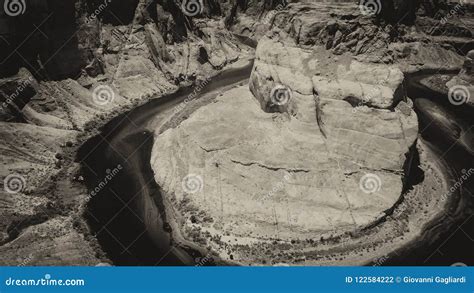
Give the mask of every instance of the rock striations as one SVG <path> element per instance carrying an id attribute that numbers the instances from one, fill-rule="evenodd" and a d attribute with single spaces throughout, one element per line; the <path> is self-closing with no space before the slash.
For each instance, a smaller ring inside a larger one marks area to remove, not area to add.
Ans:
<path id="1" fill-rule="evenodd" d="M 162 190 L 173 236 L 178 246 L 191 246 L 215 258 L 217 262 L 247 265 L 282 264 L 300 265 L 317 264 L 363 264 L 383 258 L 417 238 L 425 225 L 444 210 L 446 202 L 436 197 L 447 192 L 447 185 L 442 171 L 442 165 L 423 141 L 418 139 L 418 119 L 411 100 L 406 96 L 404 74 L 426 69 L 447 70 L 461 67 L 464 59 L 446 45 L 424 42 L 425 35 L 409 31 L 409 27 L 387 25 L 376 28 L 368 19 L 355 17 L 348 3 L 328 4 L 298 1 L 276 12 L 270 22 L 271 30 L 258 43 L 253 71 L 248 86 L 241 86 L 225 92 L 211 103 L 199 108 L 177 127 L 157 130 L 151 161 L 156 180 Z M 415 185 L 408 180 L 409 171 L 418 168 L 425 178 Z M 413 164 L 419 158 L 419 167 Z"/>
<path id="2" fill-rule="evenodd" d="M 17 265 L 26 262 L 30 265 L 64 264 L 93 265 L 106 258 L 87 229 L 83 216 L 88 196 L 79 171 L 79 164 L 74 162 L 77 149 L 84 140 L 97 133 L 98 128 L 111 118 L 153 98 L 158 98 L 216 74 L 226 67 L 253 55 L 253 49 L 240 41 L 226 28 L 241 14 L 255 15 L 275 7 L 279 2 L 247 3 L 243 1 L 207 1 L 201 14 L 192 18 L 181 9 L 180 1 L 164 0 L 115 0 L 109 1 L 76 0 L 72 1 L 27 1 L 25 13 L 15 17 L 5 14 L 3 7 L 0 11 L 0 121 L 2 153 L 0 175 L 3 186 L 0 191 L 0 265 Z M 14 190 L 6 189 L 9 183 Z"/>
<path id="3" fill-rule="evenodd" d="M 152 159 L 157 181 L 169 199 L 169 204 L 178 211 L 185 235 L 207 235 L 205 244 L 217 251 L 233 252 L 221 255 L 224 259 L 251 264 L 259 262 L 258 247 L 263 243 L 317 240 L 360 229 L 376 221 L 397 202 L 402 194 L 405 162 L 417 137 L 418 121 L 410 100 L 402 101 L 399 95 L 404 76 L 397 67 L 361 63 L 347 58 L 346 62 L 336 62 L 329 56 L 299 49 L 265 37 L 259 44 L 249 87 L 242 87 L 226 92 L 213 103 L 199 109 L 178 127 L 167 131 L 157 137 Z M 202 188 L 190 191 L 182 181 L 187 175 L 202 179 Z M 281 99 L 277 99 L 275 89 L 283 91 Z"/>
<path id="4" fill-rule="evenodd" d="M 87 226 L 84 216 L 89 198 L 76 156 L 80 144 L 94 135 L 106 121 L 138 105 L 208 79 L 230 66 L 253 57 L 254 49 L 243 41 L 247 37 L 258 43 L 253 70 L 248 84 L 226 91 L 216 99 L 188 111 L 193 113 L 174 128 L 156 130 L 152 161 L 155 177 L 162 190 L 174 244 L 194 248 L 224 264 L 363 264 L 393 252 L 414 240 L 447 203 L 437 197 L 448 189 L 439 162 L 424 142 L 417 138 L 418 120 L 404 89 L 405 74 L 424 70 L 450 70 L 465 69 L 447 85 L 461 85 L 472 92 L 472 53 L 467 60 L 463 56 L 472 49 L 472 6 L 440 23 L 440 18 L 449 14 L 449 7 L 433 7 L 426 0 L 422 9 L 405 1 L 382 1 L 389 4 L 378 17 L 364 16 L 354 1 L 204 0 L 202 10 L 196 14 L 184 11 L 179 0 L 100 0 L 48 1 L 31 0 L 23 15 L 12 17 L 0 10 L 0 130 L 2 154 L 0 176 L 0 265 L 95 265 L 109 260 Z M 415 166 L 424 172 L 424 180 L 413 186 L 405 178 Z M 405 22 L 398 17 L 407 13 L 411 16 Z M 420 166 L 411 164 L 419 156 Z"/>

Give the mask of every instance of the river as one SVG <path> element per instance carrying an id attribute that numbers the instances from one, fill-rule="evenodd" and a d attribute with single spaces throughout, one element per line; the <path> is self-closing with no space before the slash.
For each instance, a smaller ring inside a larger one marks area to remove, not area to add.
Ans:
<path id="1" fill-rule="evenodd" d="M 101 129 L 101 134 L 87 141 L 80 149 L 77 159 L 81 162 L 86 184 L 90 190 L 96 187 L 108 171 L 120 164 L 124 167 L 107 185 L 104 189 L 89 202 L 86 217 L 102 248 L 115 265 L 194 265 L 202 255 L 191 249 L 180 249 L 174 247 L 168 233 L 170 228 L 165 216 L 159 188 L 154 180 L 150 159 L 153 142 L 154 126 L 162 113 L 168 113 L 177 105 L 183 102 L 193 91 L 194 87 L 186 87 L 173 94 L 149 102 L 113 119 Z M 421 135 L 445 160 L 451 174 L 458 174 L 464 169 L 472 167 L 472 154 L 461 144 L 455 142 L 458 137 L 451 132 L 472 130 L 472 112 L 447 104 L 445 97 L 421 85 L 419 81 L 431 73 L 408 76 L 407 93 L 415 102 L 415 108 L 420 120 Z M 417 245 L 411 246 L 386 262 L 385 265 L 450 265 L 457 262 L 466 262 L 474 260 L 474 252 L 472 248 L 473 227 L 474 219 L 470 218 L 473 199 L 468 190 L 474 190 L 471 182 L 460 190 L 461 198 L 455 209 L 443 219 L 427 227 L 425 234 Z M 245 67 L 227 70 L 217 76 L 200 91 L 199 96 L 207 95 L 216 96 L 223 90 L 234 85 L 247 81 L 254 62 L 250 62 Z M 444 127 L 443 111 L 455 120 L 450 123 L 451 127 Z M 458 228 L 460 225 L 471 227 L 469 232 Z M 204 265 L 213 265 L 209 261 Z M 458 178 L 452 178 L 453 183 Z"/>

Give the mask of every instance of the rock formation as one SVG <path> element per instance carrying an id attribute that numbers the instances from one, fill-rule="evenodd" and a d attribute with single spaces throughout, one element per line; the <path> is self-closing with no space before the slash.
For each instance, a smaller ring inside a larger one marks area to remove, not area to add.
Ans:
<path id="1" fill-rule="evenodd" d="M 401 101 L 400 91 L 404 76 L 398 68 L 362 63 L 349 59 L 336 61 L 326 54 L 319 55 L 316 51 L 305 51 L 265 37 L 259 43 L 253 72 L 250 81 L 250 90 L 241 88 L 227 92 L 215 102 L 198 110 L 178 127 L 167 131 L 157 137 L 152 159 L 157 181 L 182 217 L 183 233 L 207 235 L 205 245 L 224 252 L 222 258 L 255 265 L 260 255 L 251 255 L 263 242 L 280 241 L 284 242 L 314 240 L 360 229 L 376 221 L 398 201 L 403 189 L 403 165 L 417 136 L 418 122 L 410 102 Z M 188 173 L 203 179 L 202 190 L 190 193 L 181 183 Z M 288 91 L 283 99 L 276 99 L 274 90 L 280 85 Z M 359 188 L 359 184 L 374 184 L 373 190 Z"/>
<path id="2" fill-rule="evenodd" d="M 194 17 L 188 15 L 181 8 L 179 1 L 118 0 L 108 1 L 75 0 L 71 1 L 28 1 L 24 14 L 12 16 L 2 9 L 0 13 L 0 103 L 1 134 L 3 149 L 1 176 L 4 185 L 0 192 L 2 226 L 0 233 L 0 264 L 16 265 L 23 262 L 20 258 L 33 254 L 27 264 L 96 264 L 103 255 L 88 231 L 82 215 L 87 201 L 87 192 L 82 184 L 78 165 L 74 160 L 78 146 L 110 118 L 152 98 L 157 98 L 177 90 L 181 85 L 188 85 L 216 74 L 230 64 L 249 58 L 253 49 L 242 43 L 224 28 L 239 14 L 270 8 L 277 3 L 249 3 L 233 1 L 221 5 L 219 1 L 208 1 L 202 12 Z M 10 193 L 6 186 L 11 181 L 15 189 Z"/>
<path id="3" fill-rule="evenodd" d="M 229 66 L 252 58 L 255 50 L 242 41 L 243 36 L 259 42 L 250 83 L 227 92 L 213 102 L 200 108 L 175 129 L 157 129 L 153 158 L 157 181 L 170 201 L 166 208 L 175 211 L 173 235 L 177 244 L 192 243 L 208 252 L 224 263 L 253 264 L 278 263 L 305 264 L 362 264 L 378 254 L 388 253 L 414 239 L 439 208 L 439 201 L 422 189 L 446 190 L 428 147 L 417 140 L 417 121 L 411 102 L 404 93 L 404 74 L 425 70 L 464 70 L 446 86 L 463 85 L 472 91 L 472 53 L 467 61 L 463 56 L 473 49 L 472 23 L 460 21 L 472 17 L 472 6 L 432 5 L 439 1 L 416 1 L 417 6 L 408 1 L 387 1 L 378 16 L 364 15 L 354 1 L 204 0 L 197 11 L 187 11 L 179 0 L 93 0 L 49 1 L 31 0 L 22 14 L 13 16 L 0 9 L 0 132 L 2 153 L 0 176 L 3 187 L 0 191 L 0 265 L 94 265 L 108 260 L 84 221 L 89 195 L 84 185 L 79 162 L 75 161 L 79 145 L 95 134 L 106 121 L 138 105 L 214 76 Z M 405 177 L 409 158 L 418 153 L 422 162 L 420 166 L 428 175 L 422 185 L 406 191 Z M 202 189 L 195 194 L 183 192 L 183 178 L 190 174 L 203 178 Z M 370 185 L 374 178 L 380 178 L 381 185 L 373 191 Z M 381 219 L 378 229 L 362 230 Z M 361 189 L 368 177 L 368 194 Z M 406 21 L 399 21 L 404 12 L 410 12 Z"/>
<path id="4" fill-rule="evenodd" d="M 445 189 L 437 164 L 432 161 L 432 152 L 418 140 L 418 119 L 404 89 L 404 74 L 423 69 L 458 69 L 464 60 L 457 53 L 438 44 L 425 44 L 421 33 L 405 35 L 409 27 L 375 27 L 370 19 L 363 19 L 347 16 L 355 13 L 351 6 L 340 4 L 328 5 L 303 1 L 289 4 L 287 8 L 276 13 L 271 21 L 272 31 L 259 41 L 253 70 L 248 86 L 242 86 L 224 93 L 210 104 L 200 107 L 176 128 L 157 129 L 152 158 L 156 181 L 162 189 L 177 245 L 189 246 L 191 242 L 219 262 L 249 265 L 276 264 L 350 264 L 367 262 L 410 240 L 430 216 L 423 217 L 411 210 L 411 205 L 433 207 L 438 201 L 423 194 L 423 189 L 430 188 L 441 194 Z M 414 187 L 408 185 L 406 176 L 414 156 L 421 156 L 421 167 L 426 173 L 425 181 Z M 407 228 L 414 219 L 419 222 L 414 229 Z M 385 224 L 377 224 L 382 217 Z"/>

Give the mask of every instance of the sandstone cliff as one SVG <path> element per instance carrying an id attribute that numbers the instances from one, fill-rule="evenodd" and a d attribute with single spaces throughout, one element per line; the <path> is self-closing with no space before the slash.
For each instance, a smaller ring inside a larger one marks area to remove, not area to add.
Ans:
<path id="1" fill-rule="evenodd" d="M 103 254 L 88 231 L 82 215 L 87 199 L 87 192 L 81 183 L 83 179 L 79 172 L 79 164 L 73 161 L 79 144 L 96 132 L 98 127 L 110 118 L 152 98 L 157 98 L 177 90 L 181 86 L 207 79 L 229 65 L 249 58 L 254 50 L 225 29 L 242 14 L 257 15 L 277 5 L 277 1 L 254 2 L 250 1 L 207 1 L 199 13 L 184 10 L 179 1 L 118 0 L 106 1 L 71 0 L 67 1 L 27 1 L 22 13 L 0 10 L 0 117 L 3 150 L 1 175 L 3 186 L 0 194 L 2 223 L 0 242 L 0 263 L 14 265 L 21 263 L 26 256 L 29 265 L 64 264 L 96 264 Z"/>
<path id="2" fill-rule="evenodd" d="M 196 244 L 219 262 L 249 265 L 276 264 L 349 264 L 366 263 L 409 243 L 440 208 L 436 194 L 446 193 L 446 184 L 430 150 L 418 137 L 418 118 L 404 88 L 405 74 L 422 70 L 449 70 L 461 68 L 465 58 L 459 55 L 461 47 L 446 45 L 452 36 L 446 36 L 438 42 L 429 42 L 425 18 L 418 28 L 397 24 L 382 14 L 379 25 L 371 18 L 359 17 L 360 12 L 350 4 L 295 1 L 277 12 L 266 23 L 271 30 L 260 40 L 256 51 L 255 62 L 248 86 L 242 86 L 226 92 L 208 104 L 198 108 L 176 128 L 157 128 L 152 158 L 156 181 L 162 189 L 177 245 Z M 407 180 L 408 170 L 419 167 L 425 174 L 424 181 L 411 187 Z M 412 166 L 411 161 L 421 156 L 420 166 Z M 434 191 L 431 195 L 425 193 L 426 188 Z M 469 46 L 469 40 L 464 39 L 464 46 Z"/>

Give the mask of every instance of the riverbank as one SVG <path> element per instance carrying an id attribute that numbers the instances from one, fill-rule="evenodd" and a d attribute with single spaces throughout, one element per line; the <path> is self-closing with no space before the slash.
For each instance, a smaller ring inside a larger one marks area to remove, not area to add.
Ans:
<path id="1" fill-rule="evenodd" d="M 440 175 L 448 168 L 445 162 L 438 160 L 434 149 L 431 145 L 420 138 L 418 145 L 421 165 L 415 167 L 421 167 L 424 171 L 424 181 L 405 194 L 404 199 L 392 212 L 396 217 L 389 216 L 381 224 L 383 228 L 376 226 L 371 230 L 392 229 L 405 232 L 398 235 L 398 240 L 382 247 L 373 247 L 369 261 L 366 256 L 359 256 L 354 248 L 354 244 L 349 243 L 347 238 L 332 244 L 332 239 L 323 244 L 319 244 L 331 259 L 335 254 L 335 260 L 324 261 L 320 260 L 314 263 L 304 262 L 304 264 L 323 264 L 332 265 L 336 263 L 343 264 L 366 264 L 372 262 L 379 265 L 381 259 L 385 263 L 395 263 L 411 252 L 422 243 L 431 242 L 438 237 L 433 236 L 440 232 L 435 223 L 446 223 L 441 210 L 449 210 L 448 205 L 456 206 L 459 201 L 455 194 L 446 201 L 441 201 L 432 194 L 426 194 L 426 190 L 436 190 L 436 194 L 446 194 L 449 190 L 449 186 L 440 182 L 448 182 L 448 178 L 456 178 L 452 175 Z M 161 209 L 161 219 L 166 214 L 164 230 L 172 233 L 172 240 L 169 245 L 177 247 L 163 250 L 170 255 L 178 255 L 182 256 L 188 254 L 187 264 L 192 264 L 194 259 L 207 259 L 206 264 L 222 263 L 216 255 L 206 252 L 201 248 L 188 240 L 179 233 L 181 223 L 186 219 L 181 219 L 171 207 L 172 203 L 168 203 L 164 205 L 165 214 Z M 171 119 L 175 124 L 170 124 L 170 118 L 150 118 L 157 113 L 149 107 L 144 107 L 148 113 L 154 112 L 152 115 L 144 115 L 139 111 L 133 111 L 133 116 L 142 117 L 148 117 L 140 120 L 147 127 L 135 129 L 138 131 L 147 130 L 147 128 L 155 129 L 158 134 L 169 128 L 178 125 L 181 119 L 188 117 L 191 113 L 208 103 L 214 98 L 204 97 L 200 102 L 198 98 L 192 103 L 188 104 L 180 119 Z M 357 243 L 366 247 L 368 241 L 388 242 L 387 234 L 381 231 L 375 233 L 364 231 L 359 236 Z M 142 157 L 137 164 L 149 164 L 149 161 L 142 161 L 149 157 L 149 143 L 143 150 Z M 163 116 L 173 116 L 175 104 L 162 108 Z M 400 224 L 407 225 L 408 231 L 400 230 Z M 443 231 L 449 231 L 450 227 L 445 225 L 441 225 Z M 98 152 L 97 158 L 103 157 L 107 152 Z M 405 224 L 400 221 L 400 217 L 408 217 Z M 172 264 L 177 262 L 166 262 L 170 259 L 163 259 L 165 263 Z M 140 143 L 140 140 L 134 140 L 135 146 Z M 406 265 L 410 263 L 406 258 L 403 263 Z M 438 219 L 429 224 L 429 219 Z M 344 261 L 340 262 L 340 257 L 344 257 Z M 136 128 L 136 120 L 134 125 L 129 127 Z M 104 201 L 108 197 L 101 196 Z M 131 180 L 127 175 L 125 180 Z M 151 205 L 144 205 L 149 209 Z M 146 214 L 145 210 L 139 213 Z M 440 176 L 447 177 L 442 180 Z M 106 131 L 103 136 L 108 136 Z M 405 247 L 400 249 L 400 245 Z M 125 182 L 121 182 L 120 186 Z"/>
<path id="2" fill-rule="evenodd" d="M 96 174 L 106 174 L 105 169 L 120 164 L 124 164 L 124 171 L 112 181 L 108 183 L 108 187 L 100 193 L 90 202 L 85 212 L 92 229 L 91 233 L 97 236 L 110 257 L 116 264 L 131 265 L 147 264 L 152 265 L 160 261 L 166 264 L 190 263 L 189 257 L 180 257 L 183 253 L 176 249 L 171 250 L 171 240 L 166 240 L 166 236 L 161 236 L 166 229 L 169 233 L 169 224 L 166 218 L 158 187 L 154 180 L 150 165 L 151 147 L 153 143 L 153 132 L 160 126 L 172 127 L 172 123 L 179 123 L 179 120 L 169 121 L 165 118 L 175 113 L 177 106 L 184 111 L 179 111 L 184 117 L 188 111 L 194 109 L 196 104 L 209 103 L 218 94 L 215 89 L 224 89 L 240 83 L 247 78 L 252 68 L 252 62 L 238 64 L 208 81 L 200 90 L 196 99 L 190 99 L 194 94 L 196 87 L 183 88 L 175 93 L 147 103 L 126 114 L 127 120 L 123 115 L 116 118 L 103 127 L 103 133 L 92 139 L 79 150 L 78 160 L 84 162 L 85 179 L 89 188 L 94 188 L 103 177 Z M 140 244 L 141 249 L 136 250 L 131 257 L 123 257 L 123 247 L 118 246 L 115 237 L 119 238 L 121 242 L 135 245 Z M 109 219 L 115 216 L 115 222 L 124 223 L 111 229 L 116 236 L 112 237 L 103 227 L 109 224 Z M 134 212 L 138 217 L 130 213 L 116 214 L 124 206 L 124 202 L 135 208 Z M 116 198 L 115 194 L 123 200 L 116 203 L 116 208 L 109 206 Z M 107 142 L 102 141 L 102 137 L 107 138 Z M 124 224 L 130 229 L 124 230 Z M 141 235 L 146 228 L 147 232 Z"/>
<path id="3" fill-rule="evenodd" d="M 152 18 L 137 8 L 137 18 L 128 26 L 104 25 L 101 37 L 96 29 L 90 36 L 104 41 L 104 51 L 95 56 L 80 78 L 55 81 L 44 79 L 37 83 L 30 73 L 22 69 L 17 75 L 1 81 L 2 89 L 10 91 L 16 84 L 26 88 L 3 116 L 11 122 L 2 122 L 2 146 L 5 150 L 3 175 L 19 175 L 21 192 L 1 194 L 2 223 L 0 233 L 0 262 L 9 265 L 27 262 L 31 265 L 95 265 L 101 262 L 135 265 L 178 264 L 213 264 L 215 254 L 204 251 L 188 237 L 178 234 L 182 222 L 177 214 L 174 227 L 164 210 L 174 204 L 161 202 L 160 190 L 153 179 L 153 171 L 149 163 L 154 137 L 188 119 L 193 112 L 213 101 L 215 97 L 203 97 L 210 77 L 236 60 L 245 62 L 244 54 L 234 52 L 222 59 L 221 47 L 243 48 L 227 43 L 235 40 L 225 32 L 216 38 L 205 22 L 199 22 L 198 36 L 207 36 L 213 43 L 187 50 L 188 42 L 161 42 Z M 302 35 L 298 34 L 297 43 L 304 43 L 305 52 L 309 52 L 312 44 L 323 42 L 336 55 L 351 52 L 361 63 L 383 51 L 388 54 L 383 62 L 393 62 L 405 72 L 415 72 L 421 68 L 458 68 L 464 59 L 459 55 L 446 44 L 426 43 L 423 33 L 409 34 L 405 27 L 380 29 L 367 18 L 357 16 L 355 6 L 333 7 L 337 13 L 329 15 L 327 4 L 321 11 L 308 2 L 295 4 L 271 15 L 270 34 L 288 34 L 293 38 L 297 36 L 289 25 L 294 20 L 301 24 Z M 371 242 L 373 234 L 365 232 L 386 222 L 386 217 L 360 233 L 325 239 L 319 244 L 326 252 L 320 260 L 318 252 L 310 251 L 317 264 L 364 263 L 369 257 L 383 255 L 375 263 L 387 262 L 386 255 L 393 247 L 375 252 L 354 249 L 346 240 L 363 235 Z M 437 174 L 428 184 L 442 190 L 443 176 L 439 173 L 445 163 L 436 159 L 435 148 L 430 147 L 430 139 L 445 139 L 444 135 L 436 135 L 439 126 L 456 132 L 454 136 L 450 133 L 446 137 L 462 136 L 463 145 L 456 144 L 452 147 L 466 158 L 472 157 L 472 152 L 464 153 L 464 147 L 469 146 L 470 137 L 465 135 L 470 126 L 458 128 L 455 122 L 443 126 L 443 120 L 433 124 L 432 135 L 418 139 L 417 145 L 426 160 L 439 162 L 423 166 Z M 431 108 L 424 117 L 431 119 L 444 114 L 442 108 L 421 102 L 414 106 Z M 452 173 L 450 195 L 465 192 L 464 185 L 451 193 L 461 174 Z M 94 89 L 112 85 L 102 98 L 92 101 Z M 433 198 L 425 197 L 426 206 L 428 217 L 441 206 L 432 206 Z M 386 229 L 402 230 L 411 227 L 393 220 Z M 245 80 L 249 72 L 232 73 L 237 80 Z M 105 58 L 106 72 L 100 73 L 100 68 L 101 55 Z M 399 32 L 401 37 L 393 44 L 388 36 Z M 455 222 L 446 225 L 432 225 L 432 230 L 439 226 L 450 227 L 465 223 Z M 236 27 L 243 27 L 241 33 L 248 33 L 245 23 L 239 22 Z M 371 50 L 381 44 L 382 49 L 373 56 Z M 123 36 L 130 28 L 132 32 L 126 43 Z M 290 22 L 287 17 L 293 13 L 301 14 Z M 191 88 L 181 88 L 191 81 L 197 82 Z M 279 256 L 274 260 L 286 262 L 289 257 Z M 428 218 L 419 215 L 417 223 L 421 224 Z M 421 228 L 415 225 L 413 235 L 421 233 Z M 383 232 L 376 241 L 387 241 Z M 409 191 L 406 198 L 418 198 L 420 194 L 411 195 Z M 345 259 L 347 250 L 353 250 L 354 254 Z M 160 103 L 170 102 L 164 112 Z M 200 37 L 190 36 L 191 42 L 199 41 Z M 342 56 L 330 60 L 343 63 Z M 364 247 L 364 238 L 360 238 L 359 247 Z M 129 113 L 136 113 L 136 117 L 130 121 Z M 188 63 L 190 57 L 195 55 L 200 56 Z M 56 66 L 61 75 L 65 68 Z M 422 243 L 418 237 L 411 244 Z M 423 247 L 415 255 L 423 255 Z M 448 261 L 441 256 L 440 264 Z M 226 92 L 229 88 L 222 86 L 221 91 Z M 138 199 L 129 203 L 130 196 Z M 438 238 L 431 234 L 427 240 Z M 211 27 L 221 23 L 212 21 Z M 452 149 L 450 144 L 443 152 Z M 101 229 L 111 224 L 111 229 Z M 397 244 L 405 244 L 404 238 Z M 315 18 L 319 24 L 312 25 Z M 323 17 L 314 17 L 314 12 Z M 208 60 L 201 60 L 207 54 Z M 170 238 L 170 232 L 177 234 Z M 223 78 L 223 86 L 228 82 Z"/>

